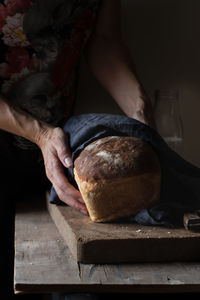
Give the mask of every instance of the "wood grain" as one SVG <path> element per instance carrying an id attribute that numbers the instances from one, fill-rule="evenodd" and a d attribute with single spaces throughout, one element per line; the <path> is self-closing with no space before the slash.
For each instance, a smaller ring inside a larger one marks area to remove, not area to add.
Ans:
<path id="1" fill-rule="evenodd" d="M 39 293 L 68 292 L 94 292 L 107 293 L 111 292 L 128 293 L 150 293 L 181 292 L 196 292 L 200 291 L 200 262 L 194 262 L 143 263 L 127 264 L 85 264 L 79 263 L 72 257 L 71 252 L 62 238 L 47 211 L 44 198 L 39 199 L 29 199 L 25 202 L 17 205 L 15 224 L 15 264 L 14 285 L 16 293 Z"/>
<path id="2" fill-rule="evenodd" d="M 48 210 L 59 231 L 69 248 L 73 256 L 78 262 L 87 263 L 100 263 L 145 262 L 172 261 L 194 261 L 200 259 L 200 233 L 190 232 L 184 228 L 174 229 L 157 226 L 142 226 L 138 224 L 121 222 L 117 223 L 95 223 L 91 221 L 89 217 L 68 206 L 59 206 L 47 203 Z"/>

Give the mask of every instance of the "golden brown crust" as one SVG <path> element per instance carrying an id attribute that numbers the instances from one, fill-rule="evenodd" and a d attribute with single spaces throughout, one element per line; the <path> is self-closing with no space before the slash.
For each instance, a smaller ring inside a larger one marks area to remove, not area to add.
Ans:
<path id="1" fill-rule="evenodd" d="M 91 220 L 98 222 L 104 222 L 111 221 L 118 218 L 136 214 L 142 209 L 151 207 L 159 202 L 160 195 L 161 171 L 159 161 L 151 146 L 136 138 L 128 137 L 106 137 L 90 144 L 80 154 L 74 163 L 74 176 L 80 191 L 86 204 Z"/>
<path id="2" fill-rule="evenodd" d="M 106 137 L 98 140 L 94 142 L 89 145 L 81 152 L 79 156 L 75 161 L 74 165 L 79 176 L 82 180 L 86 181 L 117 178 L 120 177 L 120 178 L 134 176 L 155 170 L 156 171 L 160 168 L 157 156 L 153 150 L 150 145 L 144 142 L 139 139 L 132 137 L 125 137 L 114 136 L 110 137 Z"/>
<path id="3" fill-rule="evenodd" d="M 75 178 L 88 210 L 91 220 L 95 222 L 106 222 L 114 220 L 118 218 L 134 215 L 143 209 L 151 207 L 159 202 L 160 194 L 160 182 L 161 178 L 159 173 L 155 173 L 140 175 L 128 178 L 116 178 L 112 180 L 102 180 L 97 182 L 93 182 L 89 183 L 81 180 L 75 170 Z"/>

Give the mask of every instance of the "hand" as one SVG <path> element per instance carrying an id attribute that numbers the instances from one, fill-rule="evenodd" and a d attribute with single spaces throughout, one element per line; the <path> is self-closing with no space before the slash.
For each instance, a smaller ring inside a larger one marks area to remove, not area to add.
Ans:
<path id="1" fill-rule="evenodd" d="M 50 128 L 45 131 L 40 137 L 38 144 L 42 152 L 44 160 L 46 175 L 53 185 L 58 196 L 60 200 L 84 213 L 84 214 L 88 214 L 84 201 L 79 191 L 70 184 L 64 172 L 64 167 L 68 168 L 72 166 L 72 162 L 70 150 L 69 150 L 66 136 L 62 129 L 57 127 L 58 128 Z"/>
<path id="2" fill-rule="evenodd" d="M 155 130 L 157 130 L 157 128 L 155 120 L 152 113 L 150 112 L 152 111 L 139 110 L 135 112 L 132 116 L 132 118 L 133 118 L 140 121 L 141 122 L 149 126 Z"/>
<path id="3" fill-rule="evenodd" d="M 150 100 L 146 96 L 146 99 L 145 96 L 138 100 L 140 101 L 135 101 L 135 109 L 131 117 L 138 120 L 143 123 L 151 127 L 156 130 L 157 130 L 156 122 L 155 122 L 153 110 Z"/>

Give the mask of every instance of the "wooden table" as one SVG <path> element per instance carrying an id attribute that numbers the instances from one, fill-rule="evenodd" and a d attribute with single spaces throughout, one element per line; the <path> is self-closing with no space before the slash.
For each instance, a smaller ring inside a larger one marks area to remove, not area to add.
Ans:
<path id="1" fill-rule="evenodd" d="M 42 293 L 47 294 L 57 292 L 62 293 L 85 292 L 108 293 L 149 293 L 200 292 L 200 262 L 141 263 L 133 264 L 108 264 L 104 265 L 86 264 L 77 263 L 72 256 L 69 250 L 58 231 L 47 210 L 45 196 L 40 199 L 29 199 L 25 202 L 18 203 L 16 212 L 15 227 L 15 259 L 14 282 L 15 293 Z"/>

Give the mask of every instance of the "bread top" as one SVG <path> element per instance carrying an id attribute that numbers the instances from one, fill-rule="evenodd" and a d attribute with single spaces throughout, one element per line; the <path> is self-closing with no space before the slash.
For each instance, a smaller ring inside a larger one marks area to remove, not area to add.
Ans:
<path id="1" fill-rule="evenodd" d="M 134 137 L 129 137 L 112 136 L 103 138 L 97 140 L 88 145 L 79 155 L 74 161 L 74 165 L 76 172 L 81 180 L 86 181 L 93 181 L 109 179 L 129 177 L 135 176 L 146 173 L 160 173 L 160 164 L 157 156 L 152 147 L 147 143 L 139 139 Z"/>

